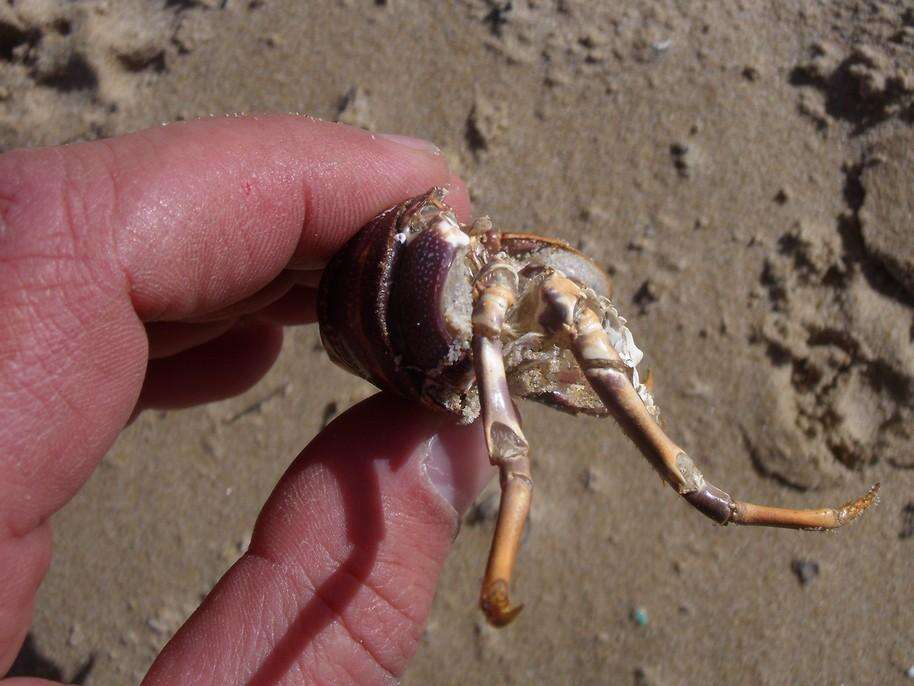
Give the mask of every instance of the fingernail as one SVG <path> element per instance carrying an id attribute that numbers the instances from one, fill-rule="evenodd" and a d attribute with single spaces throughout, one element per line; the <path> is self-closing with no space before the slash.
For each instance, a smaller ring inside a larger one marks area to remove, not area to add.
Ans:
<path id="1" fill-rule="evenodd" d="M 429 141 L 422 139 L 396 134 L 375 134 L 380 138 L 408 148 L 430 154 L 438 155 L 441 151 L 436 145 Z"/>
<path id="2" fill-rule="evenodd" d="M 424 443 L 425 456 L 423 462 L 427 478 L 436 492 L 462 516 L 496 472 L 489 462 L 482 431 L 479 425 L 466 426 L 448 425 Z"/>

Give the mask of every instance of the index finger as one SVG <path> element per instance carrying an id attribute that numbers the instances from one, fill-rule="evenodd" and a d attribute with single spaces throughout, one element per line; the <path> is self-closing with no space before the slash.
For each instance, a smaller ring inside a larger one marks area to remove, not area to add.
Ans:
<path id="1" fill-rule="evenodd" d="M 54 148 L 16 151 L 0 157 L 0 216 L 12 229 L 1 247 L 6 258 L 34 252 L 39 248 L 95 260 L 101 277 L 128 287 L 136 310 L 143 320 L 186 318 L 219 308 L 255 291 L 292 260 L 297 266 L 320 267 L 356 229 L 382 209 L 435 186 L 451 182 L 445 160 L 432 144 L 415 139 L 371 134 L 354 128 L 297 116 L 270 116 L 211 119 L 160 127 L 113 139 Z M 468 207 L 463 189 L 450 199 L 460 211 Z"/>
<path id="2" fill-rule="evenodd" d="M 49 149 L 16 151 L 0 157 L 0 386 L 0 620 L 0 674 L 11 659 L 29 621 L 32 594 L 46 564 L 50 541 L 42 522 L 75 494 L 129 417 L 143 382 L 148 347 L 142 320 L 184 318 L 223 307 L 261 289 L 289 263 L 309 258 L 319 265 L 370 217 L 389 206 L 451 179 L 445 162 L 436 150 L 302 117 L 271 116 L 200 121 L 157 128 L 115 139 Z M 455 192 L 455 207 L 467 209 L 466 193 Z"/>

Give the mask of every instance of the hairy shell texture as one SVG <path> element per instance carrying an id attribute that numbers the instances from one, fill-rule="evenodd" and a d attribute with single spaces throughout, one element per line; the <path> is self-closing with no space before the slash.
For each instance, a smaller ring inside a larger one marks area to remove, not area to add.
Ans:
<path id="1" fill-rule="evenodd" d="M 605 411 L 562 341 L 545 332 L 537 321 L 540 282 L 551 270 L 558 270 L 585 288 L 590 305 L 603 317 L 604 328 L 623 361 L 629 367 L 633 383 L 650 411 L 657 413 L 651 396 L 639 379 L 636 366 L 643 356 L 610 299 L 611 285 L 608 277 L 595 263 L 561 241 L 534 235 L 494 231 L 487 219 L 463 226 L 444 202 L 444 190 L 435 189 L 382 212 L 357 233 L 331 261 L 324 272 L 319 289 L 318 312 L 322 342 L 334 362 L 379 387 L 454 415 L 464 422 L 472 422 L 480 412 L 472 361 L 471 326 L 475 277 L 494 255 L 514 266 L 518 275 L 518 297 L 503 335 L 505 364 L 512 395 L 539 401 L 567 412 L 603 415 Z"/>

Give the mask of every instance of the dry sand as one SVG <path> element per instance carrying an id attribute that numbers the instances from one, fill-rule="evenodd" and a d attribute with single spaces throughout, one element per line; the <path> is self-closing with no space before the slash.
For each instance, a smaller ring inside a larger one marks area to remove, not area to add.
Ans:
<path id="1" fill-rule="evenodd" d="M 407 684 L 541 683 L 546 684 L 913 684 L 904 673 L 914 662 L 914 135 L 914 10 L 892 2 L 689 3 L 658 0 L 621 6 L 590 0 L 466 0 L 454 3 L 269 0 L 7 0 L 0 3 L 0 143 L 5 149 L 112 135 L 171 120 L 261 110 L 292 111 L 435 140 L 469 182 L 476 206 L 505 228 L 543 228 L 580 246 L 614 274 L 619 302 L 648 357 L 668 429 L 703 463 L 710 478 L 744 497 L 799 506 L 841 501 L 881 479 L 882 503 L 859 523 L 835 535 L 714 527 L 666 490 L 612 422 L 571 418 L 525 403 L 538 487 L 517 589 L 529 606 L 516 624 L 500 632 L 486 627 L 474 605 L 492 525 L 492 503 L 485 500 L 462 529 Z M 245 397 L 190 411 L 146 415 L 125 432 L 82 493 L 55 518 L 56 561 L 39 595 L 34 631 L 17 669 L 99 685 L 137 683 L 160 647 L 246 545 L 257 511 L 284 468 L 330 416 L 371 392 L 364 384 L 330 365 L 312 328 L 291 334 L 277 368 Z"/>

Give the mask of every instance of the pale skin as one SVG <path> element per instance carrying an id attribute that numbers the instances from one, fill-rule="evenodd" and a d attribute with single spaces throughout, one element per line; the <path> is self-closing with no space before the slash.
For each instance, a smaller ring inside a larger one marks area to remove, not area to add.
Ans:
<path id="1" fill-rule="evenodd" d="M 182 407 L 232 396 L 255 384 L 279 353 L 283 326 L 314 322 L 315 289 L 322 264 L 378 211 L 436 185 L 449 186 L 449 200 L 466 220 L 470 201 L 436 149 L 420 141 L 392 140 L 298 116 L 209 120 L 154 129 L 106 141 L 0 155 L 0 495 L 0 677 L 11 666 L 31 622 L 36 592 L 51 560 L 50 518 L 78 491 L 129 419 L 144 409 Z M 249 550 L 160 654 L 143 684 L 385 683 L 403 672 L 419 643 L 440 571 L 462 514 L 493 474 L 479 427 L 455 428 L 444 418 L 388 397 L 367 400 L 335 421 L 300 454 L 263 508 Z M 2 686 L 50 683 L 32 678 L 0 679 Z"/>

